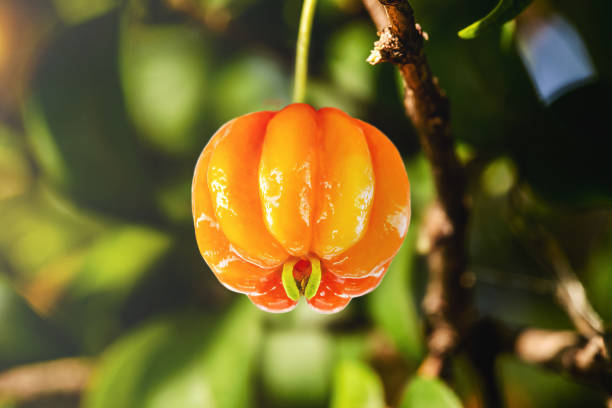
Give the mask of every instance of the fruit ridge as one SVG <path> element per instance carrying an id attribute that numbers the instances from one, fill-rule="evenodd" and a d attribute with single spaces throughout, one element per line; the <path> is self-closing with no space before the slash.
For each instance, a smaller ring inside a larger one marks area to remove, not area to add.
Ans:
<path id="1" fill-rule="evenodd" d="M 254 304 L 267 311 L 284 312 L 295 308 L 299 295 L 304 295 L 312 308 L 323 313 L 337 312 L 347 306 L 351 298 L 368 293 L 378 285 L 406 235 L 410 218 L 409 182 L 400 155 L 389 139 L 375 127 L 351 117 L 336 108 L 314 109 L 306 104 L 292 104 L 277 112 L 256 112 L 233 119 L 220 128 L 205 147 L 196 165 L 192 187 L 192 208 L 196 237 L 201 254 L 220 282 L 233 291 L 247 294 Z"/>

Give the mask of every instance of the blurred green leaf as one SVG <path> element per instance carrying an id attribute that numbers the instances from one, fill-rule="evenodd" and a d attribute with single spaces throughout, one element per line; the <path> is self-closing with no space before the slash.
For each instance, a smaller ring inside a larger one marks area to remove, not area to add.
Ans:
<path id="1" fill-rule="evenodd" d="M 156 196 L 156 200 L 161 211 L 167 218 L 175 222 L 191 222 L 191 209 L 188 204 L 191 200 L 191 175 L 164 184 L 160 184 L 157 189 Z"/>
<path id="2" fill-rule="evenodd" d="M 48 124 L 44 117 L 38 104 L 34 101 L 26 102 L 24 113 L 24 124 L 32 145 L 37 162 L 52 180 L 63 181 L 67 181 L 70 177 L 68 169 L 50 131 Z"/>
<path id="3" fill-rule="evenodd" d="M 413 295 L 411 280 L 411 274 L 415 243 L 416 232 L 414 226 L 409 231 L 408 236 L 397 255 L 392 262 L 380 286 L 367 297 L 368 307 L 374 321 L 389 337 L 400 351 L 411 360 L 417 360 L 423 352 L 422 337 L 421 329 Z"/>
<path id="4" fill-rule="evenodd" d="M 65 22 L 72 24 L 81 23 L 92 18 L 99 16 L 109 11 L 121 2 L 118 0 L 90 0 L 86 1 L 78 0 L 53 0 L 54 5 L 60 18 Z"/>
<path id="5" fill-rule="evenodd" d="M 35 313 L 27 302 L 18 294 L 14 290 L 8 278 L 0 272 L 0 319 L 3 327 L 0 331 L 0 369 L 5 368 L 10 365 L 19 364 L 58 357 L 71 351 L 71 345 L 63 338 L 59 336 L 55 327 Z"/>
<path id="6" fill-rule="evenodd" d="M 516 20 L 510 20 L 502 25 L 501 29 L 500 42 L 500 48 L 505 52 L 512 52 L 512 47 L 514 43 L 514 39 L 516 35 Z"/>
<path id="7" fill-rule="evenodd" d="M 278 109 L 286 104 L 289 100 L 289 82 L 285 73 L 271 57 L 251 53 L 247 56 L 241 56 L 233 60 L 221 68 L 216 79 L 214 88 L 216 117 L 219 125 L 231 119 L 251 112 L 272 109 Z"/>
<path id="8" fill-rule="evenodd" d="M 483 190 L 490 195 L 495 196 L 504 195 L 513 187 L 516 182 L 517 174 L 516 166 L 511 159 L 505 157 L 501 157 L 489 163 L 482 173 L 481 182 Z"/>
<path id="9" fill-rule="evenodd" d="M 413 215 L 411 222 L 413 224 L 410 228 L 414 229 L 418 227 L 417 223 L 420 222 L 419 215 L 424 213 L 426 207 L 432 202 L 435 197 L 435 191 L 433 177 L 429 163 L 423 154 L 418 154 L 417 156 L 406 162 L 406 170 L 410 181 L 411 211 Z"/>
<path id="10" fill-rule="evenodd" d="M 137 226 L 122 226 L 103 235 L 91 248 L 83 261 L 83 265 L 71 282 L 57 312 L 58 317 L 83 344 L 89 350 L 97 350 L 108 341 L 119 327 L 119 309 L 127 297 L 133 290 L 154 268 L 158 268 L 161 260 L 169 251 L 172 241 L 170 237 L 159 231 L 147 227 Z"/>
<path id="11" fill-rule="evenodd" d="M 371 349 L 371 340 L 366 333 L 360 333 L 356 334 L 335 335 L 335 351 L 337 360 L 360 360 L 370 357 Z"/>
<path id="12" fill-rule="evenodd" d="M 562 408 L 585 407 L 605 407 L 605 400 L 604 395 L 592 389 L 569 380 L 554 372 L 518 361 L 515 357 L 503 356 L 497 361 L 498 373 L 506 399 L 506 406 L 511 407 L 532 408 L 549 407 Z"/>
<path id="13" fill-rule="evenodd" d="M 78 296 L 86 296 L 92 293 L 108 291 L 115 293 L 129 291 L 150 267 L 154 265 L 165 252 L 169 249 L 171 241 L 170 237 L 151 228 L 138 226 L 124 226 L 110 232 L 101 238 L 92 248 L 83 267 L 73 284 L 72 293 Z"/>
<path id="14" fill-rule="evenodd" d="M 223 322 L 213 337 L 213 341 L 207 351 L 207 355 L 204 365 L 207 371 L 207 376 L 215 401 L 215 406 L 219 408 L 238 408 L 251 406 L 253 395 L 252 382 L 251 378 L 257 351 L 260 349 L 261 333 L 261 318 L 263 313 L 245 299 L 240 299 L 235 307 L 223 317 Z"/>
<path id="15" fill-rule="evenodd" d="M 364 363 L 357 360 L 346 360 L 339 362 L 335 370 L 332 397 L 330 405 L 331 408 L 382 408 L 386 407 L 382 382 L 376 373 L 368 366 Z"/>
<path id="16" fill-rule="evenodd" d="M 462 408 L 461 402 L 455 393 L 444 383 L 438 379 L 419 377 L 415 377 L 409 383 L 405 391 L 401 401 L 400 408 L 428 408 L 432 407 L 441 408 Z"/>
<path id="17" fill-rule="evenodd" d="M 354 117 L 360 117 L 363 113 L 363 109 L 355 99 L 345 93 L 340 89 L 332 84 L 315 80 L 309 80 L 308 85 L 308 92 L 307 99 L 309 103 L 316 107 L 334 107 L 339 109 Z"/>
<path id="18" fill-rule="evenodd" d="M 214 320 L 200 314 L 189 314 L 160 320 L 147 324 L 122 338 L 105 352 L 84 399 L 84 408 L 150 408 L 175 407 L 188 408 L 192 407 L 239 408 L 251 406 L 251 377 L 255 355 L 260 337 L 260 313 L 246 300 L 240 302 L 226 314 Z"/>
<path id="19" fill-rule="evenodd" d="M 370 314 L 377 325 L 382 328 L 402 354 L 411 360 L 416 361 L 421 357 L 423 350 L 423 335 L 414 297 L 413 276 L 416 240 L 420 218 L 414 214 L 422 214 L 427 206 L 434 198 L 434 191 L 433 182 L 429 166 L 423 155 L 419 155 L 414 159 L 408 161 L 407 171 L 411 184 L 411 210 L 413 215 L 407 236 L 398 253 L 393 260 L 383 280 L 378 288 L 367 297 L 368 306 Z"/>
<path id="20" fill-rule="evenodd" d="M 467 39 L 471 39 L 481 34 L 482 32 L 494 27 L 500 27 L 507 22 L 513 19 L 525 9 L 534 0 L 500 0 L 499 2 L 493 10 L 483 18 L 463 29 L 458 34 L 460 38 Z"/>
<path id="21" fill-rule="evenodd" d="M 466 407 L 486 407 L 485 397 L 484 392 L 486 392 L 483 383 L 483 377 L 482 373 L 477 371 L 467 354 L 454 355 L 452 361 L 450 379 L 453 389 L 462 402 L 464 400 Z"/>
<path id="22" fill-rule="evenodd" d="M 142 219 L 150 217 L 154 211 L 151 198 L 151 181 L 145 168 L 143 157 L 125 113 L 117 66 L 119 19 L 115 12 L 63 31 L 53 39 L 39 59 L 23 111 L 24 124 L 36 159 L 46 179 L 80 203 L 102 210 Z"/>
<path id="23" fill-rule="evenodd" d="M 612 323 L 612 296 L 609 295 L 612 293 L 612 273 L 610 273 L 612 265 L 612 234 L 609 229 L 608 224 L 608 231 L 605 237 L 593 248 L 586 267 L 586 280 L 585 285 L 591 302 L 608 326 Z"/>
<path id="24" fill-rule="evenodd" d="M 9 128 L 4 126 L 0 122 L 0 200 L 2 200 L 19 195 L 26 191 L 31 181 L 31 171 L 22 145 L 17 137 Z"/>
<path id="25" fill-rule="evenodd" d="M 509 226 L 509 217 L 515 209 L 510 208 L 507 196 L 491 196 L 482 191 L 472 195 L 473 199 L 468 246 L 473 270 L 477 278 L 474 301 L 478 309 L 487 315 L 517 326 L 530 326 L 553 329 L 566 329 L 570 323 L 567 317 L 554 301 L 554 289 L 537 260 L 527 255 L 524 246 Z"/>
<path id="26" fill-rule="evenodd" d="M 312 330 L 299 329 L 272 333 L 268 335 L 265 341 L 262 356 L 262 378 L 267 392 L 282 406 L 301 406 L 305 407 L 320 406 L 324 401 L 328 390 L 333 353 L 333 343 L 331 337 L 324 332 L 316 329 Z"/>
<path id="27" fill-rule="evenodd" d="M 337 30 L 327 43 L 327 62 L 332 80 L 338 85 L 341 90 L 352 97 L 368 102 L 375 94 L 375 80 L 378 69 L 367 63 L 366 59 L 372 47 L 373 42 L 376 38 L 376 30 L 370 22 L 356 22 Z"/>
<path id="28" fill-rule="evenodd" d="M 230 11 L 234 14 L 238 13 L 249 6 L 249 5 L 256 0 L 195 0 L 197 4 L 201 7 L 203 13 L 209 13 L 213 16 L 222 11 Z"/>
<path id="29" fill-rule="evenodd" d="M 127 110 L 143 137 L 154 147 L 164 152 L 173 154 L 190 153 L 202 144 L 201 136 L 198 125 L 209 115 L 202 115 L 206 110 L 205 102 L 209 93 L 207 81 L 206 42 L 201 30 L 179 25 L 148 25 L 133 23 L 128 18 L 122 26 L 120 61 L 122 85 L 125 92 Z"/>
<path id="30" fill-rule="evenodd" d="M 74 247 L 89 242 L 102 228 L 92 219 L 55 204 L 39 190 L 29 194 L 4 201 L 0 203 L 0 223 L 3 227 L 0 231 L 0 247 L 5 261 L 12 268 L 22 281 L 28 281 L 34 278 L 46 264 L 60 258 Z"/>
<path id="31" fill-rule="evenodd" d="M 455 152 L 460 162 L 465 165 L 469 162 L 474 159 L 476 153 L 473 147 L 467 143 L 463 142 L 455 142 Z"/>
<path id="32" fill-rule="evenodd" d="M 320 3 L 320 7 L 324 12 L 327 9 L 333 9 L 329 12 L 333 11 L 348 13 L 355 13 L 360 11 L 361 3 L 359 0 L 322 0 Z"/>

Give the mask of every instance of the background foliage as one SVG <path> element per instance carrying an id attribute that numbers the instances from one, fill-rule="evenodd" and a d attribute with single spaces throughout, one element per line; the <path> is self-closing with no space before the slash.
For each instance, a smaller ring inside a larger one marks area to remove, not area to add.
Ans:
<path id="1" fill-rule="evenodd" d="M 377 126 L 395 142 L 405 159 L 412 187 L 413 219 L 409 236 L 380 287 L 336 315 L 317 315 L 303 305 L 288 315 L 267 315 L 217 283 L 196 249 L 190 211 L 190 183 L 195 160 L 213 132 L 228 119 L 251 111 L 281 107 L 289 102 L 296 31 L 301 1 L 205 0 L 0 0 L 0 370 L 70 356 L 90 358 L 95 370 L 79 404 L 84 407 L 385 407 L 482 407 L 479 377 L 460 355 L 454 363 L 453 388 L 414 375 L 423 353 L 423 325 L 418 307 L 426 278 L 425 262 L 419 254 L 419 222 L 433 195 L 430 173 L 401 104 L 401 85 L 391 65 L 372 67 L 364 63 L 377 33 L 358 0 L 320 0 L 313 31 L 309 101 L 316 106 L 336 106 Z M 546 108 L 539 100 L 512 43 L 496 29 L 471 41 L 461 40 L 456 33 L 491 10 L 494 0 L 412 0 L 416 16 L 431 38 L 426 48 L 433 69 L 452 101 L 453 128 L 469 174 L 473 210 L 470 247 L 478 311 L 513 324 L 552 328 L 572 328 L 568 320 L 554 301 L 550 276 L 513 233 L 506 219 L 511 192 L 518 189 L 529 197 L 530 213 L 557 235 L 602 317 L 612 321 L 612 211 L 612 173 L 604 141 L 609 135 L 609 84 L 612 75 L 610 1 L 550 1 L 576 26 L 593 58 L 600 79 Z M 603 407 L 603 395 L 505 355 L 496 366 L 507 407 Z M 75 401 L 22 403 L 0 395 L 0 406 L 75 406 Z"/>

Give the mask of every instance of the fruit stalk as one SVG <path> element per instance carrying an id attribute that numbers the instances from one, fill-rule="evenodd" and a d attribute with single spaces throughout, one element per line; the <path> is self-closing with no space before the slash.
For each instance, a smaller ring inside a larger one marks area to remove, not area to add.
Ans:
<path id="1" fill-rule="evenodd" d="M 293 102 L 298 103 L 305 102 L 306 89 L 308 70 L 308 60 L 310 41 L 315 9 L 317 0 L 304 0 L 301 14 L 296 49 L 295 70 L 294 79 Z"/>

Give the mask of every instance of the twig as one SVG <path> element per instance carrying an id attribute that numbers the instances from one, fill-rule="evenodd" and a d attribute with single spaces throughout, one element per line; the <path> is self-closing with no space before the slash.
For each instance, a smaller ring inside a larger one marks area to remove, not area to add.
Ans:
<path id="1" fill-rule="evenodd" d="M 533 221 L 529 221 L 517 215 L 510 222 L 511 229 L 521 240 L 525 247 L 538 262 L 556 278 L 556 287 L 555 294 L 559 303 L 563 308 L 580 334 L 587 338 L 604 335 L 604 326 L 602 320 L 590 303 L 586 295 L 586 291 L 576 275 L 567 257 L 554 237 L 543 227 Z"/>
<path id="2" fill-rule="evenodd" d="M 524 207 L 528 204 L 528 200 L 520 190 L 514 190 L 511 198 L 515 213 L 508 220 L 510 227 L 533 257 L 544 269 L 549 271 L 556 279 L 556 287 L 555 294 L 558 302 L 568 315 L 576 329 L 586 343 L 585 350 L 577 354 L 579 360 L 575 362 L 581 368 L 586 364 L 587 356 L 593 355 L 610 365 L 610 353 L 604 339 L 605 329 L 603 321 L 591 304 L 588 298 L 584 287 L 575 273 L 567 256 L 553 235 L 535 220 L 527 216 Z M 612 387 L 608 389 L 608 393 L 612 395 Z"/>
<path id="3" fill-rule="evenodd" d="M 438 199 L 436 203 L 428 213 L 425 222 L 428 263 L 430 276 L 426 295 L 423 304 L 431 329 L 428 343 L 430 354 L 421 369 L 422 374 L 439 375 L 445 359 L 458 346 L 459 334 L 472 318 L 470 289 L 465 285 L 466 259 L 465 240 L 468 212 L 465 200 L 465 177 L 464 170 L 455 154 L 449 119 L 449 102 L 433 76 L 423 49 L 423 44 L 427 36 L 415 22 L 412 8 L 406 0 L 363 0 L 379 30 L 380 39 L 376 42 L 368 61 L 372 64 L 391 62 L 397 66 L 402 76 L 405 88 L 404 107 L 417 131 L 424 153 L 428 159 L 433 172 Z"/>
<path id="4" fill-rule="evenodd" d="M 13 368 L 0 374 L 0 401 L 31 402 L 43 400 L 48 401 L 55 398 L 60 399 L 70 398 L 78 399 L 86 385 L 92 370 L 92 364 L 89 360 L 80 358 L 67 358 L 48 362 L 25 365 Z"/>
<path id="5" fill-rule="evenodd" d="M 558 278 L 558 299 L 572 319 L 580 334 L 528 330 L 517 334 L 497 323 L 484 319 L 475 323 L 473 319 L 469 283 L 473 283 L 468 274 L 465 246 L 466 227 L 468 211 L 465 201 L 465 173 L 454 152 L 449 122 L 449 103 L 432 74 L 423 51 L 423 45 L 426 35 L 415 22 L 412 9 L 406 0 L 363 0 L 379 30 L 380 37 L 368 59 L 370 63 L 392 62 L 399 68 L 405 87 L 404 106 L 419 135 L 420 141 L 433 172 L 438 199 L 428 212 L 423 227 L 424 239 L 420 239 L 421 248 L 428 254 L 429 282 L 423 306 L 432 330 L 428 339 L 429 353 L 421 365 L 419 374 L 429 376 L 441 376 L 448 358 L 462 342 L 486 382 L 489 402 L 500 403 L 500 396 L 493 378 L 495 359 L 501 351 L 512 351 L 525 361 L 542 365 L 564 373 L 578 380 L 611 390 L 609 358 L 603 337 L 603 324 L 590 305 L 582 287 L 558 245 L 538 228 L 532 236 Z"/>
<path id="6" fill-rule="evenodd" d="M 516 335 L 514 343 L 514 352 L 521 359 L 526 362 L 543 366 L 566 375 L 577 381 L 592 385 L 605 391 L 609 394 L 612 389 L 612 369 L 603 344 L 603 338 L 599 336 L 586 340 L 576 332 L 570 331 L 555 331 L 531 329 L 527 329 Z"/>
<path id="7" fill-rule="evenodd" d="M 553 235 L 535 221 L 527 218 L 518 211 L 509 221 L 511 228 L 534 258 L 557 279 L 555 294 L 558 302 L 568 315 L 577 331 L 572 337 L 567 334 L 530 330 L 517 337 L 515 351 L 518 356 L 526 361 L 540 364 L 570 376 L 576 380 L 604 389 L 608 396 L 612 395 L 612 367 L 609 350 L 604 339 L 605 331 L 603 321 L 589 301 L 584 288 L 573 269 L 567 256 Z M 522 197 L 514 195 L 514 204 Z"/>

